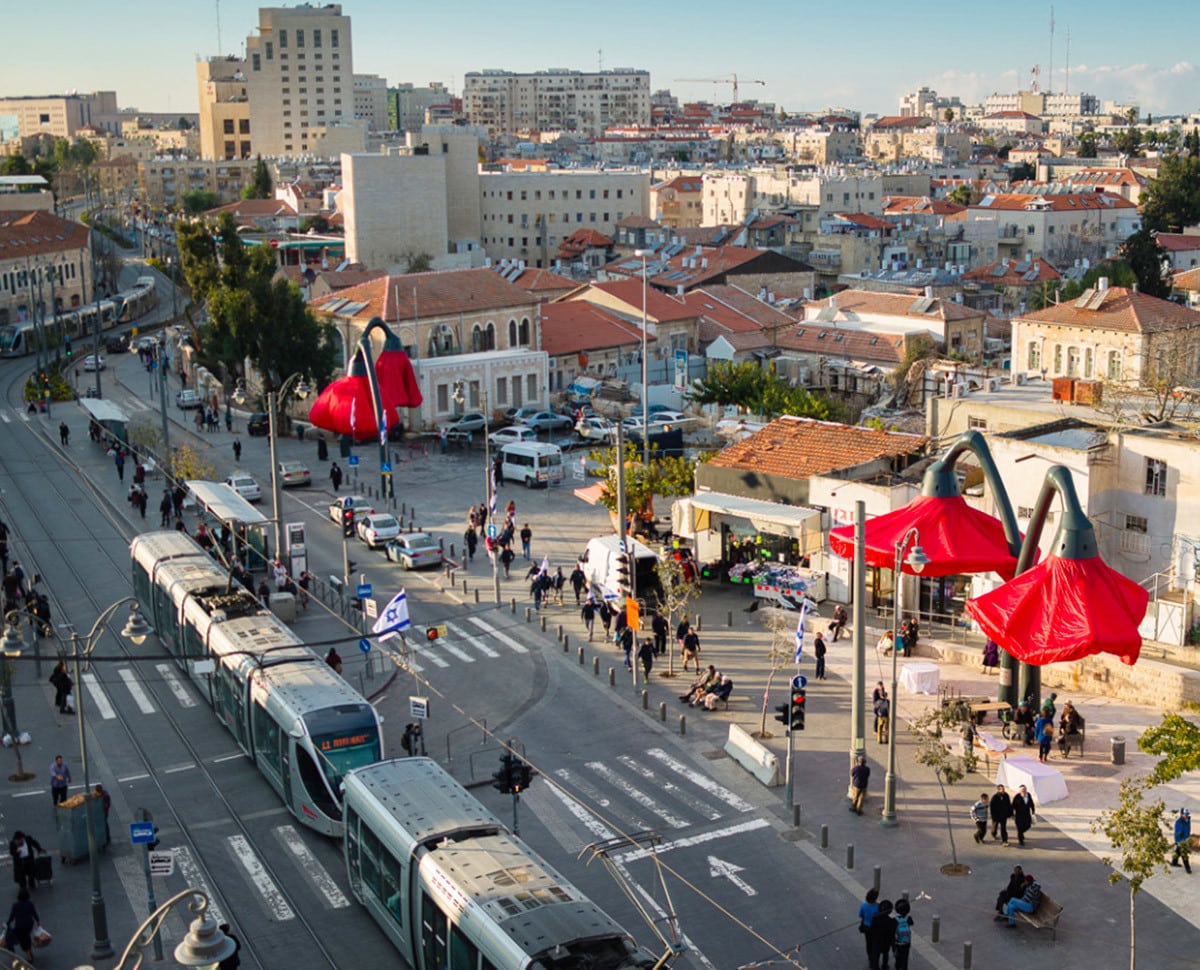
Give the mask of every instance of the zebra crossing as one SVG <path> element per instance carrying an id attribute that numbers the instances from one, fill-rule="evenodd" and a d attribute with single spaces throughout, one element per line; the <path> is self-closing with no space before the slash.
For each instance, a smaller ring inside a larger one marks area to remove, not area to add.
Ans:
<path id="1" fill-rule="evenodd" d="M 517 654 L 527 654 L 530 648 L 509 634 L 492 626 L 479 617 L 467 616 L 459 620 L 445 624 L 448 636 L 431 642 L 427 645 L 416 643 L 415 639 L 409 643 L 407 664 L 414 672 L 421 673 L 430 668 L 444 669 L 453 666 L 455 661 L 465 664 L 497 659 L 509 652 Z"/>
<path id="2" fill-rule="evenodd" d="M 25 411 L 16 409 L 0 408 L 0 422 L 7 424 L 13 423 L 15 419 L 28 423 L 30 420 L 30 415 Z"/>

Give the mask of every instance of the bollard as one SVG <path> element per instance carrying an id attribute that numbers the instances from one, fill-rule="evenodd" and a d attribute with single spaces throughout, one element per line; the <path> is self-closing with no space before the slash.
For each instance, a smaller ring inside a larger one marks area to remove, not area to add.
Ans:
<path id="1" fill-rule="evenodd" d="M 465 579 L 462 581 L 462 585 L 464 594 L 466 594 L 468 590 L 468 585 L 466 580 Z"/>
<path id="2" fill-rule="evenodd" d="M 964 941 L 963 946 L 963 970 L 972 970 L 973 945 L 971 941 Z"/>
<path id="3" fill-rule="evenodd" d="M 557 636 L 558 640 L 562 640 L 564 636 L 564 626 L 561 624 L 557 624 Z"/>
<path id="4" fill-rule="evenodd" d="M 686 716 L 680 714 L 679 723 L 679 727 L 680 735 L 682 736 L 686 735 Z"/>
<path id="5" fill-rule="evenodd" d="M 798 828 L 800 827 L 801 819 L 801 806 L 798 804 L 793 804 L 793 818 L 792 823 L 793 827 Z"/>
<path id="6" fill-rule="evenodd" d="M 529 607 L 525 607 L 525 621 L 528 623 L 532 621 L 532 609 Z"/>
<path id="7" fill-rule="evenodd" d="M 578 659 L 579 665 L 584 665 L 585 661 L 585 652 L 582 647 L 578 649 Z"/>
<path id="8" fill-rule="evenodd" d="M 900 898 L 908 902 L 910 898 L 910 892 L 906 890 L 901 892 Z"/>
<path id="9" fill-rule="evenodd" d="M 854 845 L 849 843 L 846 847 L 846 857 L 845 868 L 852 871 L 854 867 Z"/>
<path id="10" fill-rule="evenodd" d="M 510 609 L 511 613 L 515 614 L 516 610 L 516 600 L 514 596 L 510 600 Z"/>
<path id="11" fill-rule="evenodd" d="M 569 635 L 564 633 L 563 639 L 564 651 L 569 648 Z"/>
<path id="12" fill-rule="evenodd" d="M 659 709 L 660 720 L 665 724 L 667 717 L 667 708 L 665 702 L 660 702 Z"/>
<path id="13" fill-rule="evenodd" d="M 695 625 L 697 633 L 702 632 L 702 616 L 697 615 Z"/>
<path id="14" fill-rule="evenodd" d="M 474 600 L 475 604 L 479 604 L 480 600 L 480 592 L 477 587 L 474 591 Z"/>
<path id="15" fill-rule="evenodd" d="M 540 628 L 542 632 L 545 632 L 547 628 L 547 619 L 545 615 L 540 615 Z"/>
<path id="16" fill-rule="evenodd" d="M 829 828 L 827 824 L 823 824 L 820 828 L 820 847 L 824 849 L 828 848 L 829 840 Z"/>
<path id="17" fill-rule="evenodd" d="M 643 710 L 648 710 L 649 698 L 648 691 L 642 689 L 641 694 L 642 706 Z"/>
<path id="18" fill-rule="evenodd" d="M 935 914 L 932 916 L 931 927 L 931 942 L 936 944 L 940 942 L 940 915 Z"/>
<path id="19" fill-rule="evenodd" d="M 405 517 L 407 513 L 406 503 L 402 502 L 401 505 L 401 518 Z"/>
<path id="20" fill-rule="evenodd" d="M 873 887 L 878 894 L 881 888 L 881 881 L 882 867 L 876 864 L 873 868 Z"/>
<path id="21" fill-rule="evenodd" d="M 733 613 L 731 610 L 727 612 L 727 626 L 732 628 L 733 624 Z"/>
<path id="22" fill-rule="evenodd" d="M 564 637 L 563 640 L 563 652 L 565 653 L 569 652 L 569 642 L 568 638 Z"/>
<path id="23" fill-rule="evenodd" d="M 611 667 L 608 670 L 608 674 L 609 682 L 610 686 L 615 686 L 615 668 Z"/>

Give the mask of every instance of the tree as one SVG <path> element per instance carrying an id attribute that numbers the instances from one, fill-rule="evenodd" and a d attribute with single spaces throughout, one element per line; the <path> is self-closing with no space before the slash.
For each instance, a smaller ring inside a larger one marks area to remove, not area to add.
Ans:
<path id="1" fill-rule="evenodd" d="M 250 183 L 243 187 L 241 194 L 241 199 L 269 199 L 273 197 L 273 185 L 269 169 L 262 156 L 258 154 Z"/>
<path id="2" fill-rule="evenodd" d="M 625 471 L 624 469 L 625 505 L 628 515 L 635 517 L 643 510 L 652 505 L 654 494 L 666 497 L 679 497 L 693 494 L 695 486 L 694 465 L 682 457 L 670 456 L 658 456 L 656 446 L 651 445 L 649 466 L 642 462 L 642 450 L 639 445 L 626 441 L 624 445 Z M 604 486 L 601 491 L 600 504 L 614 514 L 618 508 L 617 467 L 617 451 L 615 446 L 590 453 L 589 458 L 604 468 Z"/>
<path id="3" fill-rule="evenodd" d="M 411 252 L 405 255 L 406 265 L 405 273 L 421 273 L 430 271 L 433 267 L 433 260 L 431 255 L 426 252 Z"/>
<path id="4" fill-rule="evenodd" d="M 1101 860 L 1114 869 L 1109 876 L 1110 885 L 1125 879 L 1129 887 L 1129 936 L 1130 970 L 1136 969 L 1135 899 L 1144 882 L 1158 870 L 1167 871 L 1166 857 L 1171 845 L 1163 829 L 1165 806 L 1161 799 L 1145 804 L 1146 779 L 1130 778 L 1121 782 L 1117 807 L 1103 811 L 1092 825 L 1092 831 L 1102 831 L 1120 857 L 1117 864 L 1107 856 Z"/>
<path id="5" fill-rule="evenodd" d="M 1030 162 L 1023 162 L 1009 168 L 1010 180 L 1011 182 L 1031 181 L 1035 180 L 1037 175 L 1035 167 Z"/>
<path id="6" fill-rule="evenodd" d="M 956 784 L 977 768 L 977 761 L 972 748 L 960 755 L 953 754 L 944 736 L 950 731 L 952 744 L 958 744 L 958 732 L 971 718 L 969 707 L 962 701 L 955 701 L 944 706 L 938 705 L 928 710 L 909 725 L 918 747 L 915 754 L 917 762 L 932 769 L 942 794 L 950 843 L 953 869 L 946 874 L 962 872 L 957 857 L 953 820 L 946 786 Z"/>
<path id="7" fill-rule="evenodd" d="M 660 609 L 664 610 L 670 631 L 675 630 L 675 616 L 686 616 L 688 603 L 701 592 L 698 576 L 689 581 L 686 577 L 682 564 L 668 551 L 660 560 L 657 567 L 662 589 L 662 595 L 660 599 Z M 668 669 L 664 675 L 672 678 L 675 674 L 673 663 L 675 651 L 668 646 Z"/>
<path id="8" fill-rule="evenodd" d="M 753 361 L 738 362 L 719 362 L 711 366 L 705 376 L 695 382 L 689 396 L 696 403 L 734 406 L 765 418 L 771 418 L 784 414 L 828 420 L 838 420 L 844 413 L 844 407 L 824 395 L 814 394 L 803 388 L 793 386 L 775 373 L 773 366 L 765 370 Z"/>
<path id="9" fill-rule="evenodd" d="M 1140 129 L 1130 127 L 1116 133 L 1112 137 L 1114 146 L 1121 154 L 1131 157 L 1138 157 L 1141 153 L 1140 147 L 1142 140 Z"/>
<path id="10" fill-rule="evenodd" d="M 1169 155 L 1162 158 L 1158 176 L 1149 183 L 1142 197 L 1143 221 L 1146 228 L 1159 232 L 1178 232 L 1200 221 L 1200 158 L 1191 155 L 1185 156 Z"/>
<path id="11" fill-rule="evenodd" d="M 760 739 L 767 739 L 774 736 L 767 728 L 767 718 L 770 701 L 770 694 L 774 679 L 782 665 L 795 661 L 795 640 L 796 624 L 791 621 L 791 614 L 781 609 L 770 609 L 764 612 L 764 623 L 772 634 L 768 652 L 769 671 L 763 694 L 760 723 L 760 729 L 752 735 Z"/>
<path id="12" fill-rule="evenodd" d="M 1080 136 L 1077 154 L 1078 158 L 1097 158 L 1097 136 L 1093 133 L 1089 132 Z"/>
<path id="13" fill-rule="evenodd" d="M 23 154 L 18 153 L 14 155 L 8 156 L 0 160 L 0 175 L 31 175 L 32 169 L 28 160 Z"/>
<path id="14" fill-rule="evenodd" d="M 311 231 L 315 233 L 328 233 L 330 230 L 330 225 L 326 216 L 319 214 L 306 217 L 300 224 L 299 229 L 300 233 L 306 233 Z"/>
<path id="15" fill-rule="evenodd" d="M 1139 291 L 1155 297 L 1165 299 L 1171 295 L 1171 284 L 1167 269 L 1168 254 L 1148 229 L 1143 228 L 1126 239 L 1120 250 L 1120 255 L 1136 275 Z"/>
<path id="16" fill-rule="evenodd" d="M 955 115 L 953 108 L 947 107 L 944 112 L 943 115 L 944 120 L 948 123 L 953 122 Z"/>
<path id="17" fill-rule="evenodd" d="M 186 212 L 192 215 L 198 215 L 217 207 L 220 203 L 220 198 L 215 192 L 205 189 L 193 189 L 182 192 L 180 199 Z"/>
<path id="18" fill-rule="evenodd" d="M 970 185 L 966 184 L 960 184 L 951 190 L 946 196 L 947 200 L 957 205 L 968 206 L 972 203 L 972 190 Z"/>
<path id="19" fill-rule="evenodd" d="M 181 131 L 189 131 L 192 127 L 191 121 L 182 115 L 177 122 L 177 129 Z"/>
<path id="20" fill-rule="evenodd" d="M 1163 716 L 1161 723 L 1146 730 L 1138 739 L 1138 749 L 1146 753 L 1156 755 L 1160 758 L 1150 776 L 1154 784 L 1164 784 L 1175 780 L 1187 773 L 1200 769 L 1200 725 L 1178 713 L 1171 713 Z M 1189 708 L 1196 711 L 1197 705 L 1189 704 Z"/>

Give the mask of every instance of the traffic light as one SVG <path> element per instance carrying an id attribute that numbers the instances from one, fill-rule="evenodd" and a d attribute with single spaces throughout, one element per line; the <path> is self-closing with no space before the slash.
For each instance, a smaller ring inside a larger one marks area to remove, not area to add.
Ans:
<path id="1" fill-rule="evenodd" d="M 343 536 L 349 538 L 355 537 L 355 513 L 353 508 L 346 508 L 342 510 L 341 516 Z"/>
<path id="2" fill-rule="evenodd" d="M 790 712 L 791 708 L 790 704 L 782 704 L 776 706 L 776 719 L 786 727 L 790 727 Z"/>
<path id="3" fill-rule="evenodd" d="M 527 789 L 531 783 L 534 773 L 531 765 L 517 757 L 513 756 L 511 771 L 511 790 L 514 794 L 518 794 Z"/>
<path id="4" fill-rule="evenodd" d="M 802 689 L 793 689 L 791 695 L 791 702 L 790 706 L 791 716 L 791 730 L 805 730 L 805 691 Z"/>
<path id="5" fill-rule="evenodd" d="M 504 794 L 511 794 L 514 790 L 514 756 L 506 751 L 500 758 L 501 764 L 500 768 L 493 776 L 493 787 Z"/>
<path id="6" fill-rule="evenodd" d="M 69 336 L 65 337 L 64 346 L 66 356 L 69 361 L 72 357 L 72 345 L 71 340 Z"/>
<path id="7" fill-rule="evenodd" d="M 439 636 L 439 632 L 437 627 L 430 627 L 426 629 L 426 640 L 431 642 L 437 640 Z"/>
<path id="8" fill-rule="evenodd" d="M 617 555 L 617 566 L 616 571 L 618 579 L 621 594 L 629 593 L 630 587 L 630 562 L 628 554 L 623 552 Z"/>

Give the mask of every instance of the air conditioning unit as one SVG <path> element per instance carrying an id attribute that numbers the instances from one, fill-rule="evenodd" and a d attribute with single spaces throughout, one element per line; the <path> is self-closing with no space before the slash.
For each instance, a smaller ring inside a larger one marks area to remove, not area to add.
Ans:
<path id="1" fill-rule="evenodd" d="M 952 397 L 957 398 L 962 398 L 968 396 L 969 392 L 970 386 L 967 382 L 958 382 L 953 385 Z"/>
<path id="2" fill-rule="evenodd" d="M 1016 382 L 1018 386 L 1024 386 L 1027 382 L 1027 375 L 1023 372 L 1018 372 L 1016 375 Z"/>
<path id="3" fill-rule="evenodd" d="M 995 392 L 999 390 L 1000 382 L 998 378 L 987 378 L 985 381 L 985 390 L 988 392 Z"/>

